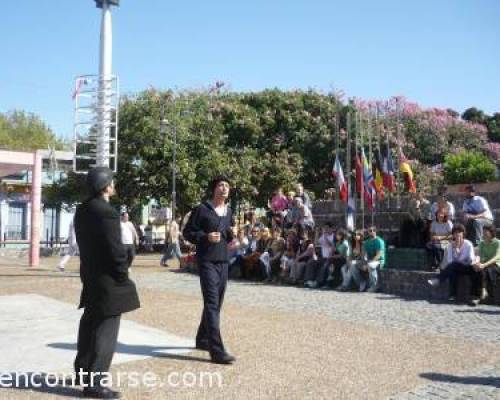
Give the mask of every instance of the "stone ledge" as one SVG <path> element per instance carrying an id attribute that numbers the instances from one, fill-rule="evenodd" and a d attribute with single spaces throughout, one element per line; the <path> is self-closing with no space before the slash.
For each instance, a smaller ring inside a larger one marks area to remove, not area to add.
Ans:
<path id="1" fill-rule="evenodd" d="M 448 298 L 449 290 L 449 283 L 444 284 L 439 287 L 433 287 L 428 284 L 426 280 L 436 277 L 438 273 L 418 270 L 404 270 L 387 268 L 381 271 L 380 277 L 381 291 L 384 293 L 418 298 L 444 301 Z M 497 285 L 492 292 L 495 305 L 500 305 L 500 285 Z"/>

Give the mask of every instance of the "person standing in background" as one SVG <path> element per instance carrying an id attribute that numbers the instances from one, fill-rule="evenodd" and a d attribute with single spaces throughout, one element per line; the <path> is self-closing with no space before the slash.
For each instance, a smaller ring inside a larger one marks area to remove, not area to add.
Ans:
<path id="1" fill-rule="evenodd" d="M 127 212 L 123 212 L 121 215 L 121 223 L 120 221 L 122 242 L 126 251 L 127 257 L 128 268 L 130 268 L 136 253 L 135 249 L 139 242 L 139 237 L 136 230 L 134 225 L 129 220 L 129 216 Z"/>

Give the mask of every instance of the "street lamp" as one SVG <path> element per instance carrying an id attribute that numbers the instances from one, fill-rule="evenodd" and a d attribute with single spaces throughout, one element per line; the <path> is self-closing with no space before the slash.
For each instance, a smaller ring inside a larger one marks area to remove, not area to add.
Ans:
<path id="1" fill-rule="evenodd" d="M 176 172 L 177 164 L 176 166 L 177 150 L 177 104 L 175 94 L 172 98 L 174 111 L 172 120 L 170 123 L 172 130 L 173 145 L 172 152 L 172 205 L 171 209 L 172 213 L 172 220 L 174 220 L 176 215 Z M 169 120 L 165 118 L 165 114 L 166 96 L 162 96 L 160 99 L 160 132 L 165 141 L 166 134 L 165 129 L 168 124 L 169 124 Z M 180 112 L 180 116 L 188 115 L 188 111 L 185 110 Z"/>
<path id="2" fill-rule="evenodd" d="M 119 4 L 120 0 L 94 0 L 97 8 L 104 8 L 102 7 L 106 4 L 103 3 L 106 3 L 110 5 L 119 6 Z"/>

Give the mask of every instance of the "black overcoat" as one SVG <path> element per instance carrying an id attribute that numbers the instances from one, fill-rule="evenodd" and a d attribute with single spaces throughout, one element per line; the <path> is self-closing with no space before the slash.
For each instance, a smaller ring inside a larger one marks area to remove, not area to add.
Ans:
<path id="1" fill-rule="evenodd" d="M 74 226 L 80 253 L 80 275 L 83 286 L 79 307 L 91 308 L 98 313 L 104 316 L 115 316 L 139 308 L 140 304 L 135 284 L 129 279 L 126 252 L 121 240 L 120 218 L 118 212 L 106 201 L 101 197 L 97 197 L 88 200 L 78 206 L 74 220 Z"/>

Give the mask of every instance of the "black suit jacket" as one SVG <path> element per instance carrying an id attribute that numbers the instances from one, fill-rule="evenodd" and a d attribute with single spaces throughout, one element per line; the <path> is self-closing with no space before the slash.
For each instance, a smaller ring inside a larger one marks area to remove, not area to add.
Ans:
<path id="1" fill-rule="evenodd" d="M 118 212 L 106 201 L 100 197 L 90 199 L 78 206 L 74 220 L 74 226 L 80 253 L 80 276 L 83 284 L 83 288 L 79 307 L 89 307 L 104 316 L 110 316 L 119 315 L 125 312 L 131 311 L 140 307 L 137 291 L 134 283 L 129 279 L 126 252 L 121 240 L 120 218 Z"/>

